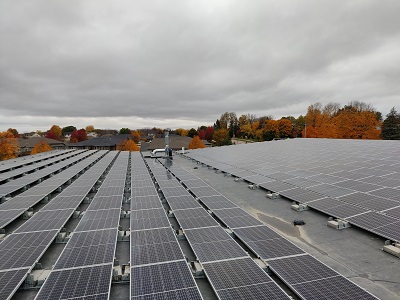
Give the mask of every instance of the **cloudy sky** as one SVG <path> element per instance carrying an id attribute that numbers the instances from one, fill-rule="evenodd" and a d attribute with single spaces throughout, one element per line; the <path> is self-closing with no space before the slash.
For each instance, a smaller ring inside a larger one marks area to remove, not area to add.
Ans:
<path id="1" fill-rule="evenodd" d="M 66 0 L 62 1 L 46 0 L 0 0 L 0 131 L 12 127 L 22 132 L 39 129 L 46 130 L 52 125 L 83 127 L 90 124 L 98 128 L 182 127 L 187 128 L 213 124 L 223 112 L 252 113 L 258 116 L 272 115 L 276 118 L 288 115 L 306 114 L 307 106 L 318 101 L 323 103 L 334 102 L 345 104 L 354 100 L 366 101 L 386 115 L 393 105 L 400 109 L 400 1 L 356 0 L 336 1 L 314 0 L 245 1 L 223 0 L 214 1 L 200 0 L 142 0 Z"/>

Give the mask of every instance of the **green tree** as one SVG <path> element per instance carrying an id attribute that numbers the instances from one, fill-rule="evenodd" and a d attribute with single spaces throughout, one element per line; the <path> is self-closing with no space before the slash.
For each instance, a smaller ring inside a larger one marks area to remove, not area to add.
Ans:
<path id="1" fill-rule="evenodd" d="M 188 131 L 187 136 L 192 138 L 196 135 L 198 135 L 198 133 L 196 129 L 192 128 Z"/>
<path id="2" fill-rule="evenodd" d="M 75 126 L 70 125 L 70 126 L 63 127 L 62 130 L 62 135 L 65 135 L 68 131 L 68 133 L 72 133 L 73 131 L 77 130 Z"/>
<path id="3" fill-rule="evenodd" d="M 387 115 L 385 119 L 382 124 L 381 138 L 385 140 L 399 140 L 400 138 L 400 114 L 396 112 L 398 111 L 393 107 Z"/>
<path id="4" fill-rule="evenodd" d="M 131 130 L 128 128 L 121 128 L 119 132 L 119 134 L 131 134 Z"/>

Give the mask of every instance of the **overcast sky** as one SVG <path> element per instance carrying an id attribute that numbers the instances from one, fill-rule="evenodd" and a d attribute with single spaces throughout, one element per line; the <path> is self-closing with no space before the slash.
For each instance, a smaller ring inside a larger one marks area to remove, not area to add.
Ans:
<path id="1" fill-rule="evenodd" d="M 365 101 L 386 115 L 394 105 L 400 111 L 400 0 L 370 1 L 281 0 L 277 1 L 191 0 L 152 1 L 110 0 L 27 0 L 23 1 L 0 0 L 0 131 L 12 127 L 24 132 L 38 129 L 47 130 L 52 125 L 84 127 L 91 124 L 98 128 L 182 127 L 187 128 L 213 124 L 220 115 L 227 111 L 240 114 L 273 115 L 276 119 L 284 116 L 306 114 L 307 106 L 318 101 L 322 103 L 337 102 L 344 104 L 354 100 Z"/>

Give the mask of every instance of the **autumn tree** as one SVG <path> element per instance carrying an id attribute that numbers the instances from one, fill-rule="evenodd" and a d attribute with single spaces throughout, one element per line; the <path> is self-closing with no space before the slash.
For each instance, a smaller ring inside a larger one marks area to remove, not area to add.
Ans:
<path id="1" fill-rule="evenodd" d="M 19 134 L 17 130 L 13 128 L 10 128 L 6 131 L 9 132 L 14 136 L 12 137 L 19 138 Z"/>
<path id="2" fill-rule="evenodd" d="M 140 132 L 136 130 L 132 130 L 134 131 L 131 131 L 131 136 L 134 142 L 137 143 L 140 141 L 140 136 L 141 138 Z"/>
<path id="3" fill-rule="evenodd" d="M 334 122 L 336 126 L 337 130 L 337 137 L 345 139 L 379 139 L 380 133 L 380 122 L 374 109 L 369 105 L 362 102 L 351 102 L 343 108 L 339 110 L 337 114 L 334 118 Z"/>
<path id="4" fill-rule="evenodd" d="M 19 147 L 17 138 L 15 138 L 11 132 L 7 131 L 8 132 L 0 132 L 0 160 L 6 160 L 11 159 L 17 157 L 19 149 Z"/>
<path id="5" fill-rule="evenodd" d="M 46 134 L 46 138 L 54 139 L 57 140 L 61 141 L 63 139 L 62 136 L 62 130 L 59 126 L 55 125 L 54 124 Z"/>
<path id="6" fill-rule="evenodd" d="M 75 143 L 87 140 L 87 134 L 84 128 L 79 130 L 74 130 L 71 135 L 70 139 L 70 143 Z"/>
<path id="7" fill-rule="evenodd" d="M 129 140 L 124 140 L 119 143 L 116 148 L 121 151 L 131 151 L 129 152 L 136 151 L 140 151 L 139 147 L 136 144 L 133 140 L 127 139 Z"/>
<path id="8" fill-rule="evenodd" d="M 200 139 L 200 140 L 204 140 L 205 138 L 205 131 L 206 133 L 205 129 L 199 129 L 198 131 L 198 135 Z"/>
<path id="9" fill-rule="evenodd" d="M 181 128 L 179 128 L 175 130 L 175 133 L 178 135 L 183 136 L 187 136 L 188 130 Z"/>
<path id="10" fill-rule="evenodd" d="M 219 146 L 225 145 L 229 145 L 231 144 L 231 140 L 228 133 L 227 129 L 218 129 L 220 130 L 215 130 L 213 134 L 213 140 L 214 140 L 216 145 Z"/>
<path id="11" fill-rule="evenodd" d="M 35 154 L 50 151 L 52 150 L 52 148 L 46 141 L 42 139 L 43 140 L 41 140 L 35 144 L 33 149 L 32 150 L 30 154 L 32 155 Z"/>
<path id="12" fill-rule="evenodd" d="M 87 125 L 85 129 L 87 133 L 93 132 L 95 129 L 93 125 L 88 125 L 88 127 Z"/>
<path id="13" fill-rule="evenodd" d="M 128 128 L 121 128 L 119 132 L 119 134 L 130 134 L 131 132 L 132 131 Z"/>
<path id="14" fill-rule="evenodd" d="M 292 138 L 293 136 L 293 126 L 291 121 L 287 119 L 283 118 L 282 119 L 278 121 L 279 138 Z"/>
<path id="15" fill-rule="evenodd" d="M 205 148 L 205 146 L 203 142 L 202 141 L 199 136 L 198 137 L 197 135 L 193 137 L 188 146 L 188 149 L 194 149 L 201 148 Z"/>
<path id="16" fill-rule="evenodd" d="M 210 126 L 206 128 L 204 138 L 205 140 L 210 141 L 213 139 L 214 127 L 212 126 Z"/>

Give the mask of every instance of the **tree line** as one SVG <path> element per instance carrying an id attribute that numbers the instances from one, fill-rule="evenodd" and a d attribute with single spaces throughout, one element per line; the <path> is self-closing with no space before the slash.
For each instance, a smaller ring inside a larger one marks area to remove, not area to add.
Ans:
<path id="1" fill-rule="evenodd" d="M 197 134 L 201 139 L 205 139 L 209 141 L 214 141 L 216 145 L 227 145 L 232 143 L 231 138 L 240 138 L 248 140 L 261 141 L 269 141 L 274 139 L 297 138 L 328 138 L 351 139 L 400 139 L 400 114 L 393 108 L 383 121 L 382 114 L 370 105 L 363 102 L 353 101 L 346 105 L 342 106 L 337 103 L 329 103 L 324 106 L 318 102 L 313 104 L 308 107 L 306 115 L 301 115 L 296 118 L 292 116 L 287 116 L 276 120 L 271 116 L 266 116 L 258 117 L 253 114 L 244 114 L 238 117 L 235 112 L 225 112 L 216 121 L 213 126 L 202 126 L 197 129 L 192 128 L 189 130 L 179 128 L 175 131 L 178 134 L 192 137 Z"/>

